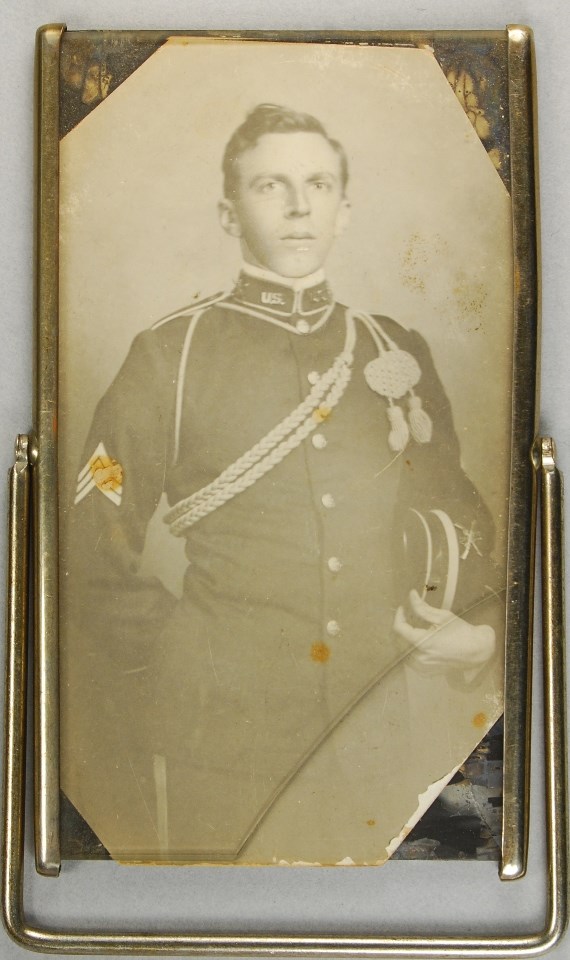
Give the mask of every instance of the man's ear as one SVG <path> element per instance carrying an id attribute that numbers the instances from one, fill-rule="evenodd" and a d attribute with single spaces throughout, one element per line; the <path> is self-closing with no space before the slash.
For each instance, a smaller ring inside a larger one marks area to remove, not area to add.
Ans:
<path id="1" fill-rule="evenodd" d="M 338 238 L 346 229 L 350 219 L 351 209 L 351 205 L 347 197 L 342 199 L 337 215 L 334 234 Z"/>
<path id="2" fill-rule="evenodd" d="M 234 203 L 230 200 L 225 198 L 219 202 L 218 207 L 220 222 L 223 228 L 230 236 L 238 238 L 242 237 L 242 231 L 241 224 L 236 212 Z"/>

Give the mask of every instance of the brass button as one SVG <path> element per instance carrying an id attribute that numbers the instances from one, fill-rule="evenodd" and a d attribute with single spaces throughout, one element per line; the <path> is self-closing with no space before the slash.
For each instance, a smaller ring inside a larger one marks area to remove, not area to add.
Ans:
<path id="1" fill-rule="evenodd" d="M 341 560 L 338 557 L 334 556 L 328 559 L 327 564 L 328 567 L 331 572 L 336 573 L 340 571 L 343 565 Z"/>
<path id="2" fill-rule="evenodd" d="M 333 637 L 339 634 L 341 629 L 339 623 L 335 620 L 330 620 L 327 624 L 326 630 L 328 635 Z"/>
<path id="3" fill-rule="evenodd" d="M 327 493 L 322 496 L 321 501 L 324 507 L 328 509 L 335 508 L 336 502 L 332 494 Z"/>
<path id="4" fill-rule="evenodd" d="M 324 449 L 327 445 L 327 440 L 323 434 L 317 433 L 312 438 L 312 443 L 314 447 L 318 450 Z"/>
<path id="5" fill-rule="evenodd" d="M 301 319 L 296 322 L 295 326 L 298 332 L 302 334 L 306 334 L 309 333 L 311 328 L 309 322 L 303 319 Z"/>

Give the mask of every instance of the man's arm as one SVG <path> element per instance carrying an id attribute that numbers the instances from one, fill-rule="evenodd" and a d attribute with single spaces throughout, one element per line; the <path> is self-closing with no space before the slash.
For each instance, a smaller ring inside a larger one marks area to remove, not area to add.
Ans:
<path id="1" fill-rule="evenodd" d="M 433 435 L 429 444 L 411 443 L 404 453 L 407 469 L 402 474 L 394 531 L 394 551 L 399 560 L 396 568 L 403 572 L 414 558 L 410 557 L 410 545 L 404 546 L 404 532 L 412 520 L 433 528 L 434 536 L 431 545 L 434 576 L 431 583 L 409 583 L 403 576 L 403 582 L 395 584 L 398 607 L 394 624 L 395 632 L 410 645 L 410 662 L 423 670 L 466 670 L 474 676 L 492 659 L 503 632 L 504 604 L 499 573 L 492 556 L 495 543 L 495 529 L 489 510 L 460 463 L 460 450 L 449 401 L 437 374 L 427 345 L 419 334 L 411 332 L 409 348 L 418 361 L 423 374 L 416 390 L 433 423 Z M 455 579 L 456 584 L 450 610 L 445 606 L 442 595 L 445 591 L 446 577 Z M 440 516 L 445 521 L 446 534 L 440 522 Z"/>
<path id="2" fill-rule="evenodd" d="M 134 670 L 146 659 L 150 640 L 172 610 L 175 600 L 157 578 L 142 577 L 139 572 L 147 527 L 161 496 L 169 454 L 173 384 L 163 368 L 165 359 L 156 349 L 154 335 L 149 330 L 136 338 L 120 371 L 98 406 L 84 450 L 75 488 L 71 493 L 64 539 L 62 588 L 64 608 L 69 612 L 74 631 L 79 631 L 108 651 L 114 662 L 128 664 Z"/>

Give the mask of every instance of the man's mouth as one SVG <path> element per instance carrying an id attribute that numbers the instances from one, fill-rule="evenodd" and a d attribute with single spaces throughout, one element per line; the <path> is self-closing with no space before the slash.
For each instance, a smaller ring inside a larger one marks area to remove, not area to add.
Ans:
<path id="1" fill-rule="evenodd" d="M 282 241 L 287 247 L 291 247 L 300 251 L 307 250 L 316 239 L 312 234 L 304 233 L 289 234 L 282 237 Z"/>

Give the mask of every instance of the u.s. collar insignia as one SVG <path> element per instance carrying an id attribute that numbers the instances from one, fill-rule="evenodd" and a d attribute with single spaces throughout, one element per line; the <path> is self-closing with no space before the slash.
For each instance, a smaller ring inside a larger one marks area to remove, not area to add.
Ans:
<path id="1" fill-rule="evenodd" d="M 453 524 L 460 532 L 459 538 L 462 549 L 460 556 L 461 561 L 466 559 L 472 549 L 481 557 L 482 553 L 478 545 L 482 538 L 477 531 L 475 521 L 472 522 L 469 528 L 465 527 L 458 523 Z"/>
<path id="2" fill-rule="evenodd" d="M 261 293 L 261 303 L 268 305 L 274 305 L 285 306 L 285 299 L 282 293 L 276 291 L 266 290 L 262 290 Z"/>
<path id="3" fill-rule="evenodd" d="M 94 488 L 98 489 L 116 505 L 121 506 L 123 470 L 119 462 L 110 457 L 107 453 L 103 443 L 101 442 L 80 472 L 78 476 L 76 495 L 74 503 L 78 504 Z"/>

